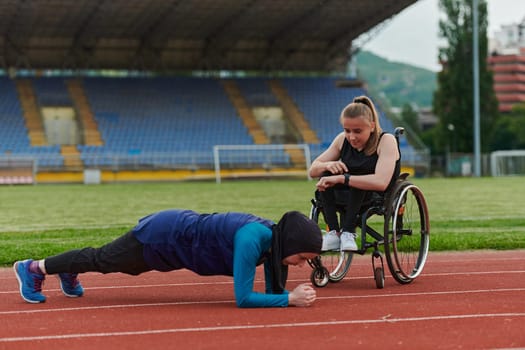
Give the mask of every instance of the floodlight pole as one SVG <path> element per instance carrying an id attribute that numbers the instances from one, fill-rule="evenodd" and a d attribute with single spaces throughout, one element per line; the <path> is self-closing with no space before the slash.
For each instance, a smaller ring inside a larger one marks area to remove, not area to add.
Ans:
<path id="1" fill-rule="evenodd" d="M 480 96 L 479 87 L 479 55 L 478 22 L 478 0 L 472 0 L 473 12 L 473 88 L 474 118 L 473 122 L 474 128 L 474 176 L 479 177 L 480 175 L 480 109 L 479 94 Z"/>

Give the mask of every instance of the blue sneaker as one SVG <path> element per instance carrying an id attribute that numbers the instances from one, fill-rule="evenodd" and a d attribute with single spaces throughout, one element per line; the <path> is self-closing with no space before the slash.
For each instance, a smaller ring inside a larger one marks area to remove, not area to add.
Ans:
<path id="1" fill-rule="evenodd" d="M 29 271 L 29 266 L 33 260 L 29 259 L 27 260 L 15 262 L 13 266 L 20 288 L 20 293 L 22 297 L 26 302 L 33 303 L 42 303 L 46 301 L 46 297 L 41 293 L 42 289 L 42 284 L 45 279 L 45 274 L 33 273 Z"/>
<path id="2" fill-rule="evenodd" d="M 84 290 L 77 277 L 79 275 L 76 273 L 60 273 L 59 276 L 61 289 L 64 295 L 68 297 L 78 297 L 83 296 Z"/>

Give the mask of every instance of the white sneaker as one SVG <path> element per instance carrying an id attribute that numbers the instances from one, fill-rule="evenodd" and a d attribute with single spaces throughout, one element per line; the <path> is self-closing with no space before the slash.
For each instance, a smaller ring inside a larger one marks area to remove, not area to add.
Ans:
<path id="1" fill-rule="evenodd" d="M 323 236 L 322 249 L 322 251 L 334 250 L 338 250 L 340 249 L 341 241 L 339 237 L 339 236 L 335 230 L 331 230 Z"/>
<path id="2" fill-rule="evenodd" d="M 357 251 L 358 249 L 355 239 L 356 235 L 355 233 L 345 232 L 343 232 L 340 237 L 341 244 L 340 245 L 340 249 L 343 251 Z"/>

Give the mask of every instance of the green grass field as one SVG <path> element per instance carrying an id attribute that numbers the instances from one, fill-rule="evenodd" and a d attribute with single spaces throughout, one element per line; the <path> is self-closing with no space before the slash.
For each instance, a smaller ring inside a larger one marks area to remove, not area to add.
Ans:
<path id="1" fill-rule="evenodd" d="M 298 210 L 308 215 L 315 182 L 302 180 L 261 180 L 257 181 L 228 181 L 218 184 L 211 182 L 189 182 L 144 184 L 74 185 L 0 186 L 0 266 L 10 265 L 17 260 L 27 258 L 40 258 L 74 248 L 88 246 L 98 246 L 118 236 L 133 227 L 139 218 L 155 211 L 171 208 L 185 208 L 205 212 L 241 211 L 253 213 L 277 221 L 286 210 Z M 525 177 L 497 178 L 410 179 L 424 192 L 429 207 L 431 226 L 430 250 L 509 249 L 525 249 Z"/>

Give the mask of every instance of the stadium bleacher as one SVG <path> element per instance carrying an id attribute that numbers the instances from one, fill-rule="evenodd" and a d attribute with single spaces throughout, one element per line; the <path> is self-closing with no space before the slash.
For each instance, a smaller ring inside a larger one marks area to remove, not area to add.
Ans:
<path id="1" fill-rule="evenodd" d="M 213 79 L 187 78 L 129 78 L 125 79 L 87 78 L 83 82 L 86 93 L 105 143 L 102 147 L 79 146 L 80 152 L 100 155 L 119 154 L 127 154 L 136 158 L 143 154 L 153 155 L 167 151 L 181 163 L 194 162 L 199 166 L 213 163 L 212 147 L 216 144 L 251 144 L 251 140 L 241 122 L 236 116 L 236 112 L 219 84 Z"/>
<path id="2" fill-rule="evenodd" d="M 4 153 L 8 152 L 15 153 L 19 153 L 28 152 L 30 147 L 29 140 L 22 113 L 15 86 L 12 80 L 6 77 L 0 77 L 0 91 L 3 91 L 0 95 L 0 141 L 0 153 Z"/>
<path id="3" fill-rule="evenodd" d="M 268 82 L 269 79 L 263 78 L 239 78 L 235 79 L 236 84 L 242 92 L 244 97 L 250 106 L 274 106 L 278 105 L 278 101 L 276 97 L 272 93 L 269 87 Z"/>
<path id="4" fill-rule="evenodd" d="M 60 153 L 60 146 L 56 145 L 34 147 L 30 145 L 27 129 L 24 122 L 23 114 L 14 82 L 10 79 L 6 77 L 0 77 L 0 89 L 2 92 L 0 99 L 0 154 L 21 155 L 38 159 L 39 166 L 46 167 L 59 167 L 63 165 L 63 159 Z"/>
<path id="5" fill-rule="evenodd" d="M 103 146 L 77 145 L 85 167 L 112 167 L 118 157 L 121 166 L 142 166 L 180 168 L 209 168 L 213 166 L 213 146 L 219 144 L 254 145 L 253 141 L 217 78 L 164 77 L 108 78 L 82 78 L 83 87 L 104 142 Z M 327 147 L 335 135 L 341 131 L 338 118 L 343 107 L 356 96 L 367 93 L 363 88 L 341 88 L 336 86 L 337 78 L 281 78 L 281 83 L 318 136 L 320 143 L 310 145 L 312 159 Z M 21 108 L 13 80 L 1 76 L 0 86 L 4 92 L 0 101 L 0 121 L 1 153 L 27 154 L 38 159 L 39 167 L 61 167 L 63 163 L 59 145 L 31 147 L 29 142 Z M 67 106 L 73 103 L 66 87 L 65 78 L 32 78 L 35 95 L 40 106 Z M 235 82 L 250 106 L 277 106 L 278 102 L 269 87 L 267 78 L 236 78 Z M 230 167 L 268 162 L 264 155 L 251 154 L 252 160 L 230 159 Z M 273 162 L 284 165 L 290 162 L 290 156 L 282 151 Z M 393 124 L 381 113 L 381 125 L 387 131 L 393 131 Z"/>
<path id="6" fill-rule="evenodd" d="M 320 144 L 314 144 L 310 145 L 313 159 L 325 149 L 326 149 L 336 135 L 341 132 L 341 127 L 339 121 L 339 117 L 343 108 L 355 97 L 362 95 L 369 95 L 365 89 L 356 87 L 338 87 L 336 83 L 338 78 L 326 78 L 282 78 L 282 83 L 299 108 L 304 114 L 305 118 L 309 123 L 312 129 L 315 130 L 320 140 Z M 395 127 L 377 105 L 380 123 L 384 131 L 393 132 Z M 401 147 L 404 148 L 408 147 L 406 140 L 401 139 Z"/>
<path id="7" fill-rule="evenodd" d="M 32 79 L 32 84 L 34 89 L 40 106 L 72 106 L 72 101 L 67 90 L 64 79 L 60 77 L 47 77 L 45 78 L 38 78 Z"/>

